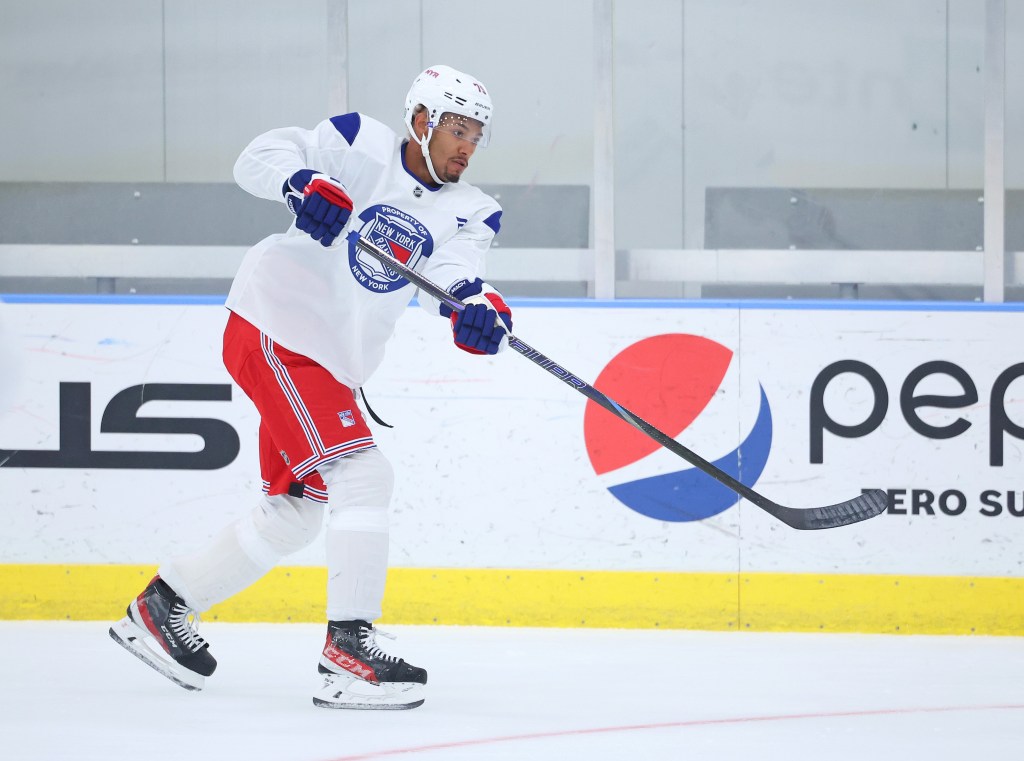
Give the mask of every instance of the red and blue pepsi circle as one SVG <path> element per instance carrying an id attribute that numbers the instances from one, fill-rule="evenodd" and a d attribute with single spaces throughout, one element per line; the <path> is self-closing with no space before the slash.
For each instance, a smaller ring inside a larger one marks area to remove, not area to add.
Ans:
<path id="1" fill-rule="evenodd" d="M 728 347 L 698 335 L 666 334 L 643 339 L 622 350 L 603 369 L 593 386 L 671 437 L 677 438 L 702 414 L 721 387 L 734 354 Z M 724 512 L 739 501 L 736 493 L 696 467 L 689 467 L 608 486 L 609 492 L 621 503 L 638 513 L 657 520 L 677 522 L 699 521 Z M 584 415 L 584 437 L 590 461 L 597 475 L 609 474 L 649 457 L 660 449 L 657 442 L 589 400 Z M 760 385 L 760 402 L 755 423 L 736 449 L 712 463 L 747 486 L 753 487 L 766 466 L 772 443 L 772 416 L 766 394 Z"/>

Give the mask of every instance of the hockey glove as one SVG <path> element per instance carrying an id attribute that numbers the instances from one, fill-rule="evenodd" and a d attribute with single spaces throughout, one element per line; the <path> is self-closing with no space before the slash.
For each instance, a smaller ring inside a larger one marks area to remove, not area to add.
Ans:
<path id="1" fill-rule="evenodd" d="M 451 317 L 454 340 L 458 347 L 472 354 L 495 354 L 504 349 L 508 344 L 507 336 L 512 327 L 511 311 L 500 295 L 494 292 L 488 292 L 469 297 L 464 300 L 466 307 L 462 312 L 452 312 Z"/>
<path id="2" fill-rule="evenodd" d="M 329 176 L 306 169 L 298 171 L 289 179 L 284 188 L 285 200 L 289 208 L 296 216 L 296 227 L 318 241 L 325 247 L 329 247 L 341 233 L 351 214 L 353 207 L 351 200 L 341 183 Z"/>

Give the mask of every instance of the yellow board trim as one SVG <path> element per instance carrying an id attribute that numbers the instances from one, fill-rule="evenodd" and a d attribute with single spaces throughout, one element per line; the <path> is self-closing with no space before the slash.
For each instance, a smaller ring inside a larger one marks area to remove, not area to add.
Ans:
<path id="1" fill-rule="evenodd" d="M 389 572 L 383 623 L 411 624 L 776 631 L 947 634 L 1024 635 L 1024 578 L 753 573 L 749 574 L 523 570 L 394 568 Z M 125 607 L 155 573 L 154 565 L 0 565 L 0 620 L 114 620 L 123 615 Z M 322 622 L 324 618 L 326 571 L 316 567 L 279 567 L 244 592 L 204 614 L 204 619 L 237 622 Z"/>

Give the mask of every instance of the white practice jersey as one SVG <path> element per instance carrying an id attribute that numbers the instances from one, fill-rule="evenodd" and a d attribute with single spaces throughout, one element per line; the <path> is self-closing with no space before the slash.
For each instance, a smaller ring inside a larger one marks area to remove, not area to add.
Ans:
<path id="1" fill-rule="evenodd" d="M 312 130 L 297 128 L 275 129 L 256 138 L 240 155 L 233 173 L 238 184 L 252 195 L 284 203 L 284 186 L 295 172 L 308 168 L 334 178 L 343 183 L 355 206 L 348 225 L 332 247 L 326 248 L 293 225 L 287 232 L 268 236 L 247 251 L 228 296 L 227 306 L 282 346 L 317 361 L 346 386 L 360 387 L 380 364 L 396 323 L 416 293 L 415 286 L 344 239 L 353 229 L 445 289 L 451 290 L 482 276 L 484 256 L 500 226 L 501 207 L 482 191 L 462 181 L 431 189 L 405 169 L 402 141 L 394 131 L 368 116 L 353 112 L 323 121 Z M 418 294 L 423 307 L 438 315 L 438 302 L 425 293 Z"/>

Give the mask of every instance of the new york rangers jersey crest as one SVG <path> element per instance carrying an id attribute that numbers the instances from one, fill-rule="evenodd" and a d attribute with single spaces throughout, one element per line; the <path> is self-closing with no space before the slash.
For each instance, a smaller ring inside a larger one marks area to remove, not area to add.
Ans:
<path id="1" fill-rule="evenodd" d="M 414 268 L 421 259 L 429 257 L 433 251 L 433 240 L 427 228 L 408 213 L 387 204 L 377 204 L 366 209 L 358 216 L 361 224 L 358 230 L 360 235 L 367 238 L 379 247 L 389 252 L 400 262 Z M 379 293 L 390 292 L 403 287 L 409 282 L 398 273 L 360 250 L 353 244 L 349 243 L 349 257 L 350 271 L 358 283 L 368 290 Z"/>

